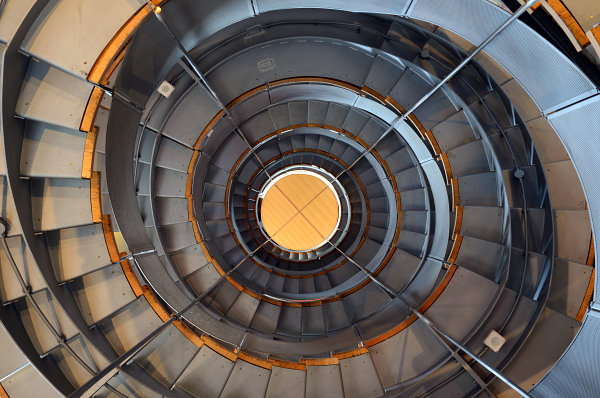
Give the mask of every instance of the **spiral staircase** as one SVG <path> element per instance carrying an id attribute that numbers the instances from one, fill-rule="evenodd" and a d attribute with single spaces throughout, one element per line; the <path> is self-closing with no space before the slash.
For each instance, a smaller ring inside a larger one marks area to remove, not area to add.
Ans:
<path id="1" fill-rule="evenodd" d="M 595 397 L 600 395 L 600 325 L 596 291 L 594 226 L 600 224 L 600 185 L 598 172 L 600 97 L 592 63 L 576 51 L 600 53 L 600 27 L 589 29 L 587 48 L 554 3 L 530 1 L 511 10 L 502 3 L 483 0 L 203 0 L 5 0 L 0 2 L 1 92 L 0 233 L 0 397 L 307 397 Z M 335 203 L 332 215 L 314 201 L 324 190 L 290 185 L 285 192 L 275 182 L 293 174 L 313 176 L 326 184 Z M 531 18 L 553 18 L 576 49 L 560 50 L 525 23 Z M 279 242 L 278 234 L 286 225 L 291 234 L 312 234 L 322 243 L 298 250 Z M 276 191 L 274 234 L 267 227 L 266 195 Z M 334 230 L 323 234 L 313 223 L 337 213 Z M 310 213 L 301 223 L 289 215 Z"/>

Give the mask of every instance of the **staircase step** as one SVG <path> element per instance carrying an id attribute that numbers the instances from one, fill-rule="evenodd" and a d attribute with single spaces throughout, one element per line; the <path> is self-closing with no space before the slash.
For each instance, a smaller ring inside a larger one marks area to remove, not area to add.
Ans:
<path id="1" fill-rule="evenodd" d="M 71 129 L 78 130 L 93 86 L 85 81 L 64 72 L 42 61 L 31 60 L 26 75 L 16 107 L 15 113 L 24 118 L 44 122 Z"/>
<path id="2" fill-rule="evenodd" d="M 411 379 L 421 374 L 449 353 L 423 321 L 418 320 L 403 330 L 396 334 L 371 347 L 370 352 L 378 374 L 384 387 L 387 388 Z"/>
<path id="3" fill-rule="evenodd" d="M 339 362 L 345 395 L 348 398 L 363 398 L 380 396 L 384 393 L 372 358 L 369 352 L 364 354 L 341 360 Z"/>
<path id="4" fill-rule="evenodd" d="M 120 264 L 115 264 L 83 276 L 70 284 L 74 296 L 77 301 L 88 324 L 92 325 L 114 313 L 120 309 L 125 307 L 136 299 L 130 285 L 121 268 Z"/>
<path id="5" fill-rule="evenodd" d="M 178 97 L 177 105 L 164 122 L 164 126 L 161 131 L 164 135 L 189 147 L 193 147 L 198 137 L 199 132 L 198 130 L 199 126 L 206 126 L 214 116 L 220 109 L 207 89 L 200 85 L 196 84 L 186 90 L 186 93 Z"/>
<path id="6" fill-rule="evenodd" d="M 499 207 L 465 206 L 463 208 L 462 223 L 460 233 L 462 235 L 498 243 L 500 243 L 502 238 L 503 209 Z M 513 243 L 515 239 L 513 236 Z"/>
<path id="7" fill-rule="evenodd" d="M 30 339 L 39 354 L 44 354 L 49 352 L 59 344 L 50 330 L 46 326 L 42 319 L 30 303 L 26 300 L 17 303 L 18 310 L 21 316 L 21 320 Z M 43 290 L 33 294 L 34 299 L 44 315 L 56 330 L 68 339 L 78 334 L 79 332 L 68 316 L 56 302 L 52 299 L 48 290 Z"/>
<path id="8" fill-rule="evenodd" d="M 306 375 L 306 371 L 293 369 L 284 368 L 273 366 L 271 372 L 265 398 L 278 398 L 282 397 L 297 398 L 305 398 Z"/>
<path id="9" fill-rule="evenodd" d="M 4 7 L 0 16 L 0 40 L 10 44 L 16 32 L 22 23 L 25 17 L 35 3 L 35 0 L 10 0 L 5 2 Z"/>
<path id="10" fill-rule="evenodd" d="M 47 231 L 76 226 L 92 224 L 92 215 L 90 189 L 90 181 L 78 179 L 46 178 L 44 179 L 32 179 L 32 202 L 33 226 L 35 231 Z"/>
<path id="11" fill-rule="evenodd" d="M 195 244 L 175 252 L 170 255 L 177 268 L 182 278 L 184 278 L 207 264 L 208 262 L 200 244 Z"/>
<path id="12" fill-rule="evenodd" d="M 118 353 L 121 354 L 130 349 L 147 336 L 149 332 L 159 326 L 162 322 L 156 313 L 148 303 L 144 296 L 141 296 L 109 319 L 102 320 L 98 325 Z"/>
<path id="13" fill-rule="evenodd" d="M 208 398 L 218 398 L 226 384 L 235 363 L 217 353 L 206 345 L 203 345 L 200 350 L 183 373 L 176 385 L 191 394 Z"/>
<path id="14" fill-rule="evenodd" d="M 84 149 L 87 134 L 78 130 L 69 129 L 38 122 L 29 122 L 26 127 L 22 150 L 20 171 L 22 176 L 36 177 L 81 178 Z"/>
<path id="15" fill-rule="evenodd" d="M 188 221 L 188 201 L 184 198 L 171 198 L 160 197 L 156 198 L 157 218 L 157 222 L 162 226 L 170 224 L 184 223 Z"/>
<path id="16" fill-rule="evenodd" d="M 450 164 L 453 177 L 457 177 L 482 173 L 489 171 L 490 167 L 484 146 L 481 140 L 477 140 L 453 149 L 447 152 L 448 160 Z"/>
<path id="17" fill-rule="evenodd" d="M 135 361 L 151 375 L 160 382 L 166 385 L 170 386 L 174 384 L 179 376 L 185 369 L 200 350 L 172 324 L 164 331 L 135 357 Z"/>
<path id="18" fill-rule="evenodd" d="M 3 380 L 12 373 L 16 371 L 20 368 L 28 364 L 29 362 L 27 358 L 20 349 L 14 342 L 10 334 L 6 330 L 3 325 L 0 325 L 0 346 L 3 350 L 3 360 L 0 364 L 0 380 Z"/>
<path id="19" fill-rule="evenodd" d="M 165 250 L 170 253 L 196 244 L 196 239 L 194 234 L 192 222 L 183 222 L 174 224 L 166 225 L 160 227 L 160 231 L 164 239 Z"/>
<path id="20" fill-rule="evenodd" d="M 471 142 L 475 141 L 477 137 L 474 132 L 465 113 L 461 110 L 432 128 L 431 130 L 442 152 L 446 152 L 452 149 L 463 146 Z"/>
<path id="21" fill-rule="evenodd" d="M 0 207 L 0 213 L 2 217 L 8 223 L 7 236 L 18 236 L 22 234 L 21 224 L 20 223 L 17 214 L 14 201 L 12 194 L 12 190 L 10 188 L 6 177 L 0 175 L 0 191 L 2 194 L 1 198 L 2 200 Z"/>
<path id="22" fill-rule="evenodd" d="M 334 398 L 344 398 L 344 388 L 343 388 L 341 372 L 339 363 L 334 365 L 318 366 L 307 366 L 306 371 L 306 398 L 319 398 L 323 397 Z"/>
<path id="23" fill-rule="evenodd" d="M 501 258 L 503 246 L 497 243 L 465 236 L 462 241 L 458 255 L 456 259 L 457 264 L 489 279 L 494 279 L 498 271 L 499 262 Z"/>
<path id="24" fill-rule="evenodd" d="M 551 283 L 547 304 L 548 307 L 563 314 L 575 319 L 577 316 L 583 301 L 593 270 L 591 266 L 557 258 L 555 258 L 554 263 L 552 279 L 558 281 L 568 281 L 565 283 Z"/>
<path id="25" fill-rule="evenodd" d="M 326 334 L 326 326 L 325 324 L 323 308 L 319 305 L 320 306 L 307 306 L 302 308 L 302 335 L 318 335 L 320 336 Z"/>
<path id="26" fill-rule="evenodd" d="M 205 293 L 210 287 L 220 279 L 220 275 L 215 268 L 211 263 L 209 263 L 198 270 L 189 275 L 186 279 L 187 282 L 198 295 Z"/>
<path id="27" fill-rule="evenodd" d="M 7 238 L 6 242 L 22 277 L 27 285 L 31 286 L 32 292 L 37 292 L 46 288 L 46 284 L 38 269 L 33 256 L 20 235 Z M 24 296 L 21 286 L 5 252 L 0 246 L 0 282 L 0 296 L 3 302 L 7 302 L 15 300 Z"/>
<path id="28" fill-rule="evenodd" d="M 43 392 L 44 397 L 53 398 L 60 398 L 64 395 L 60 393 L 44 378 L 44 376 L 35 369 L 33 365 L 28 365 L 20 371 L 11 375 L 1 383 L 9 397 L 26 397 L 31 396 L 32 391 Z"/>
<path id="29" fill-rule="evenodd" d="M 89 225 L 52 231 L 47 234 L 47 238 L 48 246 L 55 272 L 58 277 L 59 281 L 66 281 L 74 278 L 94 271 L 98 269 L 111 264 L 110 257 L 106 246 L 102 224 L 91 224 Z"/>
<path id="30" fill-rule="evenodd" d="M 161 141 L 156 160 L 156 166 L 174 170 L 179 172 L 186 173 L 193 153 L 192 150 L 176 142 L 169 139 L 164 139 Z"/>
<path id="31" fill-rule="evenodd" d="M 251 325 L 252 328 L 270 333 L 275 333 L 277 326 L 277 322 L 279 318 L 280 312 L 283 307 L 272 304 L 265 301 L 261 301 L 253 318 Z"/>
<path id="32" fill-rule="evenodd" d="M 156 168 L 155 171 L 155 194 L 159 197 L 168 197 L 185 198 L 186 196 L 187 177 L 188 177 L 187 173 L 181 173 L 181 172 L 168 169 Z"/>
<path id="33" fill-rule="evenodd" d="M 220 396 L 222 398 L 236 398 L 241 396 L 251 398 L 264 398 L 265 396 L 270 376 L 270 370 L 253 365 L 248 362 L 237 360 Z"/>
<path id="34" fill-rule="evenodd" d="M 44 59 L 71 73 L 86 77 L 100 54 L 107 44 L 125 23 L 144 3 L 140 0 L 135 0 L 116 4 L 108 10 L 104 9 L 105 3 L 101 0 L 64 0 L 51 7 L 47 7 L 29 32 L 23 44 L 23 50 L 37 58 Z"/>
<path id="35" fill-rule="evenodd" d="M 252 321 L 254 315 L 260 303 L 260 301 L 244 292 L 239 294 L 239 295 L 231 306 L 227 311 L 226 316 L 230 318 L 235 320 L 244 326 L 248 327 Z"/>

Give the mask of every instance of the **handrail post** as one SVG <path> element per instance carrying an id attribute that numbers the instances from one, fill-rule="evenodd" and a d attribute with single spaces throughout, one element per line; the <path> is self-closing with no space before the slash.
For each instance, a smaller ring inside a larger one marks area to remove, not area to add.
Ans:
<path id="1" fill-rule="evenodd" d="M 420 318 L 436 335 L 444 337 L 459 349 L 471 357 L 484 368 L 493 374 L 521 396 L 529 398 L 534 398 L 533 396 L 521 388 L 514 382 L 504 375 L 499 371 L 480 358 L 474 353 L 454 339 L 443 331 L 424 315 L 414 308 L 411 308 L 412 312 Z"/>

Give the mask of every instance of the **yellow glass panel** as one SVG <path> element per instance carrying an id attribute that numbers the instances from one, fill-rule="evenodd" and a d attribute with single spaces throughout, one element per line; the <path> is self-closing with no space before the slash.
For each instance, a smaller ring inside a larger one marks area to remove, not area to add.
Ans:
<path id="1" fill-rule="evenodd" d="M 287 249 L 297 251 L 305 251 L 322 245 L 335 229 L 338 222 L 339 207 L 335 192 L 331 190 L 327 184 L 318 177 L 308 174 L 289 174 L 276 182 L 267 192 L 262 201 L 261 208 L 261 218 L 264 230 L 277 244 Z"/>

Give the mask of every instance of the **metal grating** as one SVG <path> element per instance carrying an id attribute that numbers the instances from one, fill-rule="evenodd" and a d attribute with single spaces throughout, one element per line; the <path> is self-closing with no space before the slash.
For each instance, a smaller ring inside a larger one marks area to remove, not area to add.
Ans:
<path id="1" fill-rule="evenodd" d="M 600 233 L 597 227 L 600 223 L 600 184 L 598 180 L 598 174 L 597 167 L 589 167 L 598 165 L 598 153 L 600 153 L 600 143 L 597 138 L 600 128 L 600 96 L 596 96 L 550 116 L 549 121 L 555 129 L 569 153 L 581 180 L 589 207 L 590 216 L 592 224 L 592 231 L 594 235 L 595 249 L 597 254 L 600 249 Z M 600 277 L 596 273 L 595 290 L 595 301 L 600 297 Z M 596 257 L 596 266 L 598 266 L 598 257 Z"/>
<path id="2" fill-rule="evenodd" d="M 600 347 L 598 343 L 600 339 L 600 319 L 594 316 L 588 316 L 580 332 L 573 342 L 571 346 L 548 375 L 530 391 L 536 397 L 556 398 L 569 397 L 600 397 L 600 380 L 597 373 L 600 366 Z"/>
<path id="3" fill-rule="evenodd" d="M 528 92 L 541 109 L 547 113 L 596 92 L 596 88 L 582 72 L 554 47 L 520 21 L 516 21 L 497 37 L 484 50 L 509 72 Z M 443 27 L 454 32 L 478 45 L 509 17 L 508 13 L 486 1 L 478 0 L 418 0 L 408 15 L 412 18 L 423 20 Z"/>
<path id="4" fill-rule="evenodd" d="M 353 12 L 378 13 L 386 13 L 398 15 L 402 15 L 409 2 L 408 0 L 331 0 L 327 1 L 319 0 L 255 0 L 259 13 L 276 10 L 299 8 L 321 8 L 341 10 Z"/>

